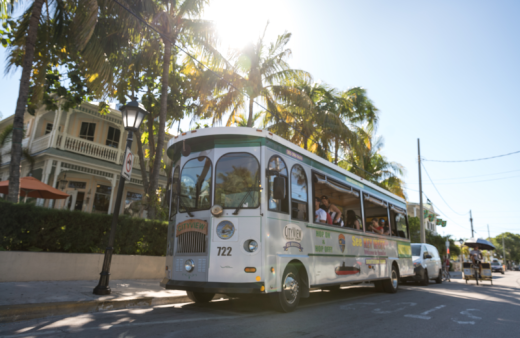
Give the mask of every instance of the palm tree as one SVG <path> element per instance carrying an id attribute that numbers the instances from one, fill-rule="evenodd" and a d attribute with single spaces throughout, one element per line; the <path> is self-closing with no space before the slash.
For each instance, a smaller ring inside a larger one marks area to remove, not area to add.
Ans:
<path id="1" fill-rule="evenodd" d="M 28 28 L 25 47 L 25 54 L 22 65 L 22 73 L 19 88 L 19 95 L 16 106 L 13 123 L 12 142 L 11 159 L 9 169 L 9 190 L 7 199 L 12 202 L 19 203 L 20 173 L 20 166 L 22 154 L 22 142 L 25 110 L 29 93 L 30 80 L 34 55 L 34 47 L 36 40 L 38 28 L 38 23 L 40 19 L 43 4 L 45 0 L 34 0 L 30 10 L 31 14 L 28 24 Z M 0 7 L 4 7 L 8 1 L 11 5 L 11 1 L 4 0 Z"/>
<path id="2" fill-rule="evenodd" d="M 33 64 L 43 5 L 45 3 L 47 6 L 47 12 L 52 12 L 62 18 L 67 9 L 74 10 L 73 29 L 68 32 L 75 40 L 79 46 L 83 46 L 89 40 L 96 22 L 96 17 L 98 9 L 98 5 L 96 0 L 82 1 L 76 4 L 74 1 L 60 0 L 49 1 L 41 0 L 33 0 L 31 5 L 22 17 L 16 39 L 19 41 L 19 50 L 20 64 L 22 67 L 22 73 L 19 88 L 19 94 L 17 102 L 13 121 L 12 142 L 11 158 L 9 170 L 9 192 L 7 198 L 10 201 L 17 203 L 19 199 L 20 173 L 20 166 L 22 155 L 22 146 L 24 117 L 28 101 L 31 77 L 31 73 L 33 69 Z M 16 0 L 0 0 L 0 19 L 5 20 L 9 15 L 5 9 L 12 9 Z M 59 20 L 54 20 L 54 23 L 63 23 Z M 55 6 L 55 12 L 49 6 Z M 61 31 L 61 37 L 66 32 Z M 43 51 L 44 55 L 48 51 Z"/>
<path id="3" fill-rule="evenodd" d="M 350 149 L 346 150 L 346 158 L 338 163 L 340 167 L 350 171 L 403 198 L 407 198 L 404 189 L 404 182 L 401 177 L 405 174 L 405 170 L 401 164 L 394 162 L 389 162 L 386 157 L 380 153 L 384 145 L 384 141 L 382 137 L 376 137 L 374 140 L 375 128 L 358 128 L 356 143 L 351 145 Z"/>
<path id="4" fill-rule="evenodd" d="M 307 72 L 290 68 L 287 61 L 292 52 L 286 47 L 291 37 L 291 33 L 286 33 L 279 35 L 276 41 L 267 46 L 265 42 L 265 35 L 266 27 L 263 34 L 257 39 L 256 43 L 252 43 L 232 53 L 231 58 L 233 65 L 226 64 L 224 68 L 218 70 L 219 76 L 214 79 L 214 93 L 207 101 L 203 100 L 198 115 L 203 118 L 212 117 L 214 124 L 221 122 L 224 114 L 231 113 L 227 125 L 231 125 L 241 111 L 248 111 L 247 127 L 252 127 L 254 122 L 254 103 L 257 98 L 266 105 L 271 112 L 279 109 L 277 101 L 287 87 L 282 83 L 296 77 L 311 78 Z"/>

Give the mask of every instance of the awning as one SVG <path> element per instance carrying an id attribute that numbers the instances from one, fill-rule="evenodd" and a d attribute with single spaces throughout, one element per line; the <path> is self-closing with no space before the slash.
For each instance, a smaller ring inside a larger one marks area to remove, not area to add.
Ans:
<path id="1" fill-rule="evenodd" d="M 341 193 L 346 193 L 352 195 L 356 197 L 360 197 L 359 192 L 355 191 L 352 187 L 345 186 L 341 186 L 341 187 L 332 182 L 327 181 L 326 176 L 324 180 L 315 175 L 318 184 L 326 185 L 328 187 L 332 189 Z"/>
<path id="2" fill-rule="evenodd" d="M 389 207 L 388 206 L 388 203 L 384 201 L 371 196 L 368 194 L 364 193 L 364 198 L 365 200 L 370 202 L 381 206 L 385 208 Z"/>

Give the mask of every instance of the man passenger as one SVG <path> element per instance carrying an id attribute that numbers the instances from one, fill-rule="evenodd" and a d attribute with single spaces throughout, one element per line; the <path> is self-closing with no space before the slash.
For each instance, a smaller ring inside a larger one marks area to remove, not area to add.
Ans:
<path id="1" fill-rule="evenodd" d="M 321 208 L 320 207 L 320 201 L 318 197 L 316 197 L 315 200 L 315 222 L 318 223 L 322 223 L 327 224 L 327 217 L 328 215 L 326 211 Z"/>

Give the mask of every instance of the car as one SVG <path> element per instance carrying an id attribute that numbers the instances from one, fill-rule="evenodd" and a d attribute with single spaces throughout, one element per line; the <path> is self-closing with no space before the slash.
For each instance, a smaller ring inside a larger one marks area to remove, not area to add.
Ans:
<path id="1" fill-rule="evenodd" d="M 492 272 L 502 272 L 500 273 L 504 274 L 504 270 L 502 265 L 498 262 L 495 261 L 491 263 L 491 266 Z"/>
<path id="2" fill-rule="evenodd" d="M 411 277 L 403 278 L 404 281 L 414 281 L 424 286 L 428 285 L 430 280 L 434 279 L 438 284 L 442 283 L 442 263 L 437 249 L 432 245 L 424 243 L 411 243 L 412 255 L 412 259 L 414 267 L 415 276 Z"/>

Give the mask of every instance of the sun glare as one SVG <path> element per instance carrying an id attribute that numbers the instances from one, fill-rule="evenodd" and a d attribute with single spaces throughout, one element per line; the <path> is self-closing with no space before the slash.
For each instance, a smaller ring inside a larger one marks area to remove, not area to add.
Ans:
<path id="1" fill-rule="evenodd" d="M 258 37 L 262 34 L 265 27 L 269 19 L 265 9 L 260 6 L 258 2 L 240 0 L 223 0 L 219 1 L 213 1 L 206 12 L 206 19 L 213 20 L 216 24 L 223 48 L 230 48 L 234 49 L 243 47 L 249 43 L 256 41 Z"/>

